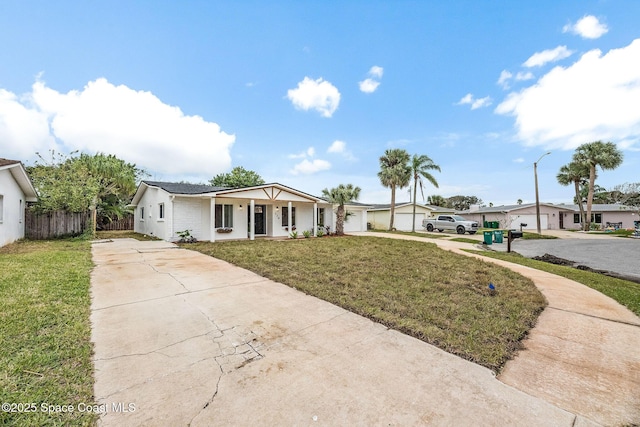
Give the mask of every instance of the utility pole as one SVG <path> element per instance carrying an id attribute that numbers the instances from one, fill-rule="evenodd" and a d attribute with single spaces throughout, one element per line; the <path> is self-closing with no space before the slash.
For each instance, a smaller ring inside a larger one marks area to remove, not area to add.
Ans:
<path id="1" fill-rule="evenodd" d="M 534 164 L 534 172 L 535 188 L 536 210 L 537 233 L 540 235 L 541 234 L 540 211 L 539 195 L 538 186 L 537 169 L 537 165 L 544 156 L 551 154 L 551 152 L 547 152 L 541 156 Z"/>

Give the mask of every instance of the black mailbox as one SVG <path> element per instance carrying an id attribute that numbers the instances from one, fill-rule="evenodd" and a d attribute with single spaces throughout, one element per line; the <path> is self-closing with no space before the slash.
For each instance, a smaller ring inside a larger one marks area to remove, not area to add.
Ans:
<path id="1" fill-rule="evenodd" d="M 507 252 L 511 252 L 511 244 L 512 240 L 518 238 L 522 238 L 523 236 L 523 231 L 509 230 L 508 233 L 508 241 Z"/>

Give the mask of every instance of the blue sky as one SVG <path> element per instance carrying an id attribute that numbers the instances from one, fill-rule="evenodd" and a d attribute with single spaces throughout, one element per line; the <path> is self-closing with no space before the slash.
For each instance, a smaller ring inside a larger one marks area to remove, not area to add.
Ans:
<path id="1" fill-rule="evenodd" d="M 554 176 L 579 144 L 599 140 L 615 142 L 626 158 L 618 170 L 601 172 L 597 183 L 606 188 L 640 179 L 640 1 L 267 1 L 111 1 L 107 2 L 0 0 L 0 156 L 33 164 L 37 152 L 78 150 L 114 154 L 147 170 L 155 180 L 203 182 L 238 165 L 256 171 L 268 182 L 278 182 L 318 196 L 323 188 L 349 183 L 362 187 L 360 202 L 389 203 L 390 191 L 378 183 L 379 157 L 390 147 L 430 156 L 443 170 L 435 175 L 441 188 L 426 186 L 425 195 L 474 195 L 494 205 L 534 201 L 533 162 L 551 150 L 538 165 L 541 202 L 571 202 L 573 189 L 558 185 Z M 407 188 L 398 193 L 398 201 L 409 201 Z"/>

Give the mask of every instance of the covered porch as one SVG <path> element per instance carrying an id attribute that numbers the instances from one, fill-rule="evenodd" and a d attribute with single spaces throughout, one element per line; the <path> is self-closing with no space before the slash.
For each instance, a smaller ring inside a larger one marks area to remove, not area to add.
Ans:
<path id="1" fill-rule="evenodd" d="M 332 213 L 331 205 L 318 198 L 278 184 L 267 185 L 242 189 L 223 190 L 215 193 L 209 200 L 209 210 L 208 232 L 210 241 L 238 239 L 246 239 L 253 240 L 257 237 L 288 237 L 293 232 L 300 234 L 307 231 L 313 236 L 318 235 L 318 228 L 332 223 Z"/>

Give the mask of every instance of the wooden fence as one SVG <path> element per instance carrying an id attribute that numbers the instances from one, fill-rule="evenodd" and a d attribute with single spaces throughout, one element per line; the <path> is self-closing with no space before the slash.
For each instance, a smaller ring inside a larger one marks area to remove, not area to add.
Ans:
<path id="1" fill-rule="evenodd" d="M 74 213 L 63 211 L 56 211 L 48 213 L 35 213 L 27 209 L 25 216 L 25 238 L 38 240 L 78 235 L 83 233 L 90 223 L 91 214 L 89 211 L 85 212 Z"/>
<path id="2" fill-rule="evenodd" d="M 134 216 L 132 214 L 123 216 L 123 218 L 109 222 L 98 224 L 98 230 L 112 231 L 129 230 L 134 230 Z"/>

